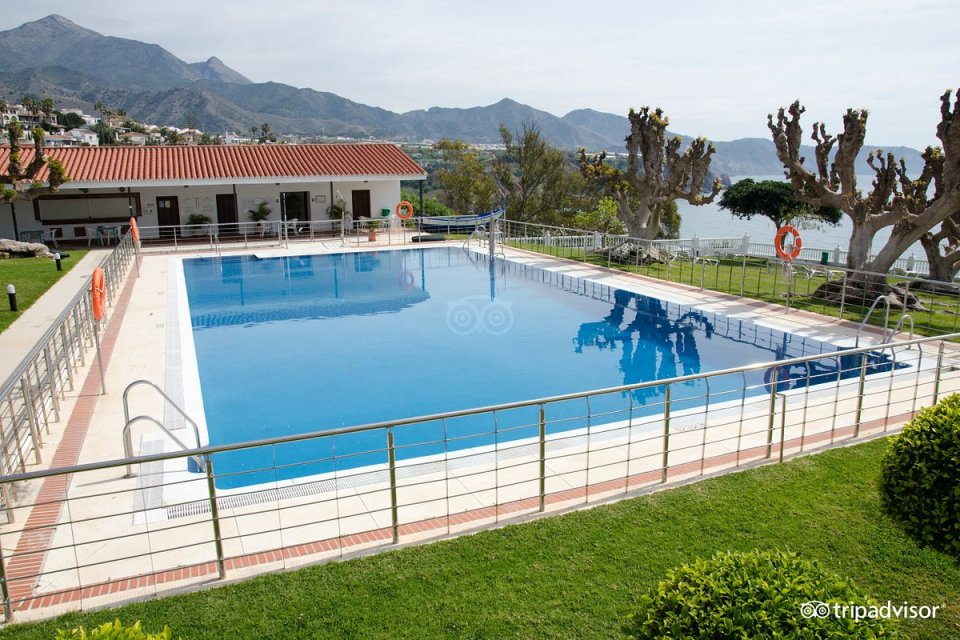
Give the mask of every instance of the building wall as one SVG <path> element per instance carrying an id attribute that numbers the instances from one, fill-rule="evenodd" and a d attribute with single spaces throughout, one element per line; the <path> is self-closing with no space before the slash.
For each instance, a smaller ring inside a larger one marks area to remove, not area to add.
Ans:
<path id="1" fill-rule="evenodd" d="M 281 220 L 281 192 L 307 192 L 310 220 L 329 220 L 328 209 L 339 192 L 350 211 L 353 190 L 370 190 L 371 213 L 378 216 L 382 209 L 393 211 L 400 198 L 400 184 L 398 180 L 366 181 L 296 183 L 232 184 L 147 187 L 132 187 L 128 193 L 117 188 L 103 189 L 89 188 L 86 193 L 66 185 L 52 198 L 39 200 L 37 204 L 41 220 L 36 219 L 34 203 L 22 201 L 16 203 L 18 231 L 55 227 L 61 227 L 64 239 L 86 239 L 86 228 L 102 225 L 124 225 L 129 218 L 132 208 L 139 213 L 138 224 L 142 229 L 158 225 L 157 198 L 175 196 L 179 206 L 180 223 L 184 225 L 191 214 L 205 215 L 217 223 L 216 194 L 237 194 L 238 222 L 249 222 L 249 211 L 264 201 L 272 210 L 268 220 Z M 0 237 L 13 238 L 13 226 L 9 205 L 0 205 Z M 150 237 L 149 230 L 145 229 L 144 237 Z"/>

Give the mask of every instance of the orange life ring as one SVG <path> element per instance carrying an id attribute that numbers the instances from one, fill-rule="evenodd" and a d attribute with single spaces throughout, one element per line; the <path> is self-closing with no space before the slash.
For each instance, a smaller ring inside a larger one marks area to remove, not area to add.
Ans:
<path id="1" fill-rule="evenodd" d="M 413 288 L 415 281 L 415 277 L 413 273 L 409 271 L 404 271 L 398 278 L 398 283 L 401 287 L 409 289 L 409 288 Z"/>
<path id="2" fill-rule="evenodd" d="M 130 229 L 134 243 L 139 243 L 140 239 L 138 228 L 135 218 L 131 216 L 130 221 Z"/>
<path id="3" fill-rule="evenodd" d="M 784 225 L 778 229 L 774 240 L 776 254 L 782 259 L 786 261 L 792 261 L 800 255 L 802 247 L 802 239 L 798 230 L 794 227 L 790 225 Z M 783 240 L 787 233 L 790 233 L 794 239 L 793 250 L 788 254 L 784 249 L 783 244 Z"/>
<path id="4" fill-rule="evenodd" d="M 106 305 L 106 293 L 105 278 L 103 270 L 99 267 L 94 269 L 91 279 L 91 289 L 92 309 L 94 320 L 99 321 L 103 319 Z"/>
<path id="5" fill-rule="evenodd" d="M 397 217 L 402 220 L 406 220 L 412 218 L 414 214 L 414 207 L 410 202 L 406 201 L 400 201 L 395 208 L 395 212 Z M 405 209 L 405 214 L 401 214 L 401 209 Z"/>

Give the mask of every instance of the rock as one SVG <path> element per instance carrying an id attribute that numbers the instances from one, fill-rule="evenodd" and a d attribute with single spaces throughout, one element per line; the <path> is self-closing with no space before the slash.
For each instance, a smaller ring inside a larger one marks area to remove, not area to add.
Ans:
<path id="1" fill-rule="evenodd" d="M 46 245 L 39 243 L 29 243 L 0 238 L 0 258 L 13 258 L 40 257 L 53 258 L 53 254 Z"/>

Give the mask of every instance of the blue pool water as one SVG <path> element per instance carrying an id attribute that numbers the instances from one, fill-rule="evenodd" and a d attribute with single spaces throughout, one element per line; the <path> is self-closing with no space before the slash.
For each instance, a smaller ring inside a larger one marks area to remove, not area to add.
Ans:
<path id="1" fill-rule="evenodd" d="M 184 270 L 210 444 L 230 443 L 328 429 L 642 382 L 766 361 L 836 351 L 832 345 L 661 300 L 501 260 L 490 264 L 486 257 L 457 248 L 444 248 L 271 258 L 248 256 L 184 260 Z M 374 432 L 218 455 L 214 460 L 220 487 L 236 487 L 386 461 L 384 432 Z M 523 409 L 395 430 L 399 459 L 442 452 L 444 434 L 452 450 L 536 435 L 536 409 Z M 550 431 L 586 427 L 588 408 L 594 423 L 663 412 L 662 386 L 625 393 L 549 406 Z M 731 376 L 677 386 L 671 393 L 688 406 L 702 405 L 708 391 L 715 402 L 765 392 L 762 370 L 745 377 Z M 833 357 L 815 363 L 813 380 L 836 379 L 839 370 L 856 368 Z M 806 370 L 780 372 L 790 376 L 783 388 L 805 384 Z"/>

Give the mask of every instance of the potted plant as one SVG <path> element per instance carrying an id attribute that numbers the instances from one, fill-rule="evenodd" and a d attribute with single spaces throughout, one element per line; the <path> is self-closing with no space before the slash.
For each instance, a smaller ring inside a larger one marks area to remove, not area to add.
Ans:
<path id="1" fill-rule="evenodd" d="M 249 218 L 261 228 L 261 238 L 264 230 L 264 221 L 268 218 L 272 211 L 272 209 L 264 202 L 260 202 L 256 208 L 248 210 Z"/>
<path id="2" fill-rule="evenodd" d="M 186 222 L 188 235 L 193 236 L 198 235 L 202 235 L 204 231 L 203 225 L 211 224 L 211 219 L 209 216 L 194 213 L 189 216 Z"/>
<path id="3" fill-rule="evenodd" d="M 380 220 L 372 219 L 367 222 L 367 229 L 368 241 L 372 242 L 377 240 L 377 231 L 380 226 Z"/>

